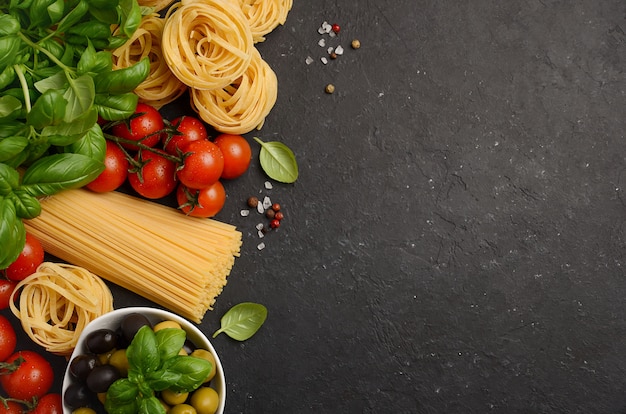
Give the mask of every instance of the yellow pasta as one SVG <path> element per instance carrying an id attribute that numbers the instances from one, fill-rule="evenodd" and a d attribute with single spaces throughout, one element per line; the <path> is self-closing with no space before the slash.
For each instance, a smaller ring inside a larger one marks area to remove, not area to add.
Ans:
<path id="1" fill-rule="evenodd" d="M 74 265 L 43 262 L 34 273 L 18 283 L 13 295 L 19 294 L 19 308 L 11 299 L 10 304 L 11 310 L 20 321 L 25 332 L 32 340 L 54 354 L 68 357 L 72 352 L 84 327 L 94 319 L 113 310 L 113 299 L 110 291 L 102 279 L 83 268 Z"/>
<path id="2" fill-rule="evenodd" d="M 271 32 L 277 27 L 285 23 L 288 14 L 292 6 L 293 0 L 229 0 L 233 3 L 238 5 L 242 10 L 251 28 L 253 39 L 255 43 L 262 42 L 265 40 L 265 36 Z"/>
<path id="3" fill-rule="evenodd" d="M 189 217 L 172 208 L 117 192 L 96 194 L 83 189 L 67 190 L 42 201 L 42 213 L 37 218 L 25 221 L 26 229 L 40 240 L 46 251 L 66 261 L 83 267 L 111 282 L 123 287 L 198 323 L 212 306 L 225 285 L 242 243 L 241 234 L 234 226 L 211 219 L 201 219 Z"/>
<path id="4" fill-rule="evenodd" d="M 191 90 L 191 106 L 200 116 L 206 122 L 220 132 L 234 134 L 245 134 L 255 129 L 260 129 L 276 101 L 277 95 L 277 78 L 273 70 L 261 57 L 258 51 L 254 49 L 253 58 L 247 70 L 238 80 L 224 88 L 212 90 Z"/>
<path id="5" fill-rule="evenodd" d="M 252 55 L 253 43 L 251 30 L 241 10 L 225 0 L 204 0 L 199 2 L 192 0 L 184 0 L 171 6 L 166 15 L 162 46 L 165 59 L 173 73 L 187 86 L 198 89 L 211 89 L 222 88 L 233 82 L 243 74 L 249 65 Z"/>
<path id="6" fill-rule="evenodd" d="M 187 86 L 174 75 L 165 61 L 161 44 L 165 20 L 157 14 L 152 14 L 143 17 L 139 26 L 133 35 L 124 45 L 113 51 L 113 68 L 116 69 L 128 67 L 136 63 L 146 56 L 150 61 L 150 71 L 147 79 L 138 86 L 134 91 L 139 97 L 140 101 L 153 106 L 158 109 L 178 98 L 187 90 Z"/>

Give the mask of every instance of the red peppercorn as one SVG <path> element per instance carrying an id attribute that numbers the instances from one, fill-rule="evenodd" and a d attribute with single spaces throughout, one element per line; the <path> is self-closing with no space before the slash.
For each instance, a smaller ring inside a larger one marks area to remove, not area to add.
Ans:
<path id="1" fill-rule="evenodd" d="M 274 219 L 270 221 L 270 227 L 275 229 L 279 227 L 280 227 L 280 220 Z"/>
<path id="2" fill-rule="evenodd" d="M 279 211 L 280 212 L 276 212 L 274 216 L 275 219 L 280 221 L 281 220 L 284 218 L 284 214 L 283 213 Z"/>
<path id="3" fill-rule="evenodd" d="M 274 210 L 276 212 L 280 211 L 281 207 L 280 204 L 276 203 L 275 202 L 272 206 L 272 210 Z"/>
<path id="4" fill-rule="evenodd" d="M 331 28 L 333 32 L 337 34 L 339 33 L 341 29 L 339 25 L 336 23 L 334 24 L 332 24 Z"/>

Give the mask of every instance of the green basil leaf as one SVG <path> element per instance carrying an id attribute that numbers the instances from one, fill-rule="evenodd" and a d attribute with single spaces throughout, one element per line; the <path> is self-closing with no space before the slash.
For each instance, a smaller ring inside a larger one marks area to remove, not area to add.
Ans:
<path id="1" fill-rule="evenodd" d="M 272 142 L 264 142 L 255 136 L 254 138 L 261 146 L 261 150 L 259 156 L 260 164 L 262 168 L 269 177 L 277 181 L 285 183 L 292 183 L 296 181 L 298 177 L 298 166 L 294 152 L 284 144 L 276 141 Z"/>
<path id="2" fill-rule="evenodd" d="M 79 0 L 72 10 L 71 9 L 59 23 L 56 28 L 56 33 L 64 33 L 71 27 L 80 21 L 83 16 L 88 12 L 89 8 L 87 1 L 83 0 Z"/>
<path id="3" fill-rule="evenodd" d="M 12 65 L 16 62 L 19 57 L 19 52 L 21 45 L 21 40 L 18 36 L 14 35 L 9 35 L 7 36 L 0 37 L 0 71 L 4 71 L 6 67 Z"/>
<path id="4" fill-rule="evenodd" d="M 14 81 L 16 77 L 15 74 L 15 70 L 13 66 L 7 66 L 0 74 L 0 89 L 2 89 L 8 86 Z"/>
<path id="5" fill-rule="evenodd" d="M 76 141 L 85 135 L 97 122 L 97 110 L 92 107 L 84 114 L 72 122 L 62 122 L 57 125 L 46 127 L 41 130 L 41 135 L 48 138 L 48 144 L 62 146 L 68 145 Z"/>
<path id="6" fill-rule="evenodd" d="M 80 187 L 92 181 L 103 171 L 104 167 L 103 163 L 86 156 L 79 154 L 72 154 L 65 153 L 50 155 L 39 159 L 30 166 L 23 175 L 21 188 L 26 190 L 30 194 L 36 197 L 55 194 L 63 190 L 67 189 Z"/>
<path id="7" fill-rule="evenodd" d="M 64 0 L 34 0 L 30 8 L 29 7 L 30 15 L 30 25 L 34 28 L 46 28 L 58 22 L 63 17 L 64 9 Z"/>
<path id="8" fill-rule="evenodd" d="M 0 196 L 4 196 L 12 192 L 19 184 L 19 173 L 13 168 L 5 164 L 0 163 Z"/>
<path id="9" fill-rule="evenodd" d="M 168 388 L 174 391 L 181 392 L 188 392 L 196 389 L 204 382 L 212 369 L 212 364 L 208 361 L 200 358 L 178 355 L 165 361 L 163 365 L 163 368 L 150 377 L 149 382 L 152 388 L 156 391 L 160 391 Z M 166 382 L 170 384 L 165 386 Z"/>
<path id="10" fill-rule="evenodd" d="M 166 410 L 160 402 L 155 396 L 151 396 L 147 398 L 144 398 L 140 401 L 138 413 L 141 414 L 166 414 Z"/>
<path id="11" fill-rule="evenodd" d="M 11 200 L 4 198 L 0 198 L 0 269 L 4 269 L 16 260 L 24 247 L 26 234 L 22 220 L 17 217 L 15 208 Z"/>
<path id="12" fill-rule="evenodd" d="M 62 151 L 66 152 L 85 155 L 96 160 L 104 162 L 106 151 L 106 140 L 100 126 L 96 122 L 89 131 L 80 139 L 73 143 L 64 147 Z"/>
<path id="13" fill-rule="evenodd" d="M 59 59 L 63 59 L 65 53 L 65 49 L 58 41 L 51 39 L 46 39 L 38 44 L 52 54 L 55 58 Z"/>
<path id="14" fill-rule="evenodd" d="M 40 129 L 47 126 L 59 124 L 64 118 L 66 110 L 66 102 L 61 91 L 54 89 L 49 89 L 38 98 L 26 118 L 28 123 L 36 129 Z"/>
<path id="15" fill-rule="evenodd" d="M 12 136 L 14 137 L 0 138 L 0 163 L 11 159 L 17 155 L 21 152 L 27 147 L 28 143 L 28 138 L 21 136 Z"/>
<path id="16" fill-rule="evenodd" d="M 239 341 L 245 341 L 254 335 L 264 323 L 267 317 L 267 308 L 263 305 L 257 303 L 247 302 L 236 305 L 226 312 L 221 319 L 221 328 L 214 333 L 213 338 L 221 333 L 225 333 L 232 338 Z"/>
<path id="17" fill-rule="evenodd" d="M 94 40 L 97 39 L 106 40 L 111 34 L 111 30 L 109 24 L 101 22 L 90 20 L 77 24 L 73 26 L 66 32 L 67 36 L 73 36 L 77 38 Z"/>
<path id="18" fill-rule="evenodd" d="M 127 357 L 129 361 L 130 369 L 137 371 L 142 374 L 145 375 L 158 369 L 161 362 L 158 353 L 156 337 L 154 331 L 148 326 L 143 326 L 136 334 L 131 343 L 127 349 Z"/>
<path id="19" fill-rule="evenodd" d="M 96 94 L 94 105 L 97 109 L 100 116 L 107 121 L 120 121 L 130 118 L 136 109 L 138 102 L 138 96 L 131 92 L 128 93 L 115 95 L 101 94 Z"/>
<path id="20" fill-rule="evenodd" d="M 115 381 L 109 388 L 106 395 L 105 406 L 107 413 L 114 414 L 133 414 L 137 412 L 137 400 L 139 396 L 139 390 L 136 384 L 125 378 Z"/>
<path id="21" fill-rule="evenodd" d="M 89 6 L 90 6 L 90 10 L 95 8 L 98 9 L 114 9 L 118 6 L 119 2 L 119 0 L 88 0 Z"/>
<path id="22" fill-rule="evenodd" d="M 38 200 L 23 190 L 17 189 L 12 192 L 7 196 L 13 203 L 15 207 L 17 216 L 24 219 L 32 219 L 40 215 L 41 211 L 41 206 Z"/>
<path id="23" fill-rule="evenodd" d="M 55 73 L 42 79 L 42 80 L 35 82 L 34 85 L 35 89 L 41 93 L 44 93 L 49 90 L 54 89 L 58 90 L 67 88 L 68 80 L 66 74 L 63 70 L 57 68 Z"/>
<path id="24" fill-rule="evenodd" d="M 9 14 L 2 14 L 0 17 L 0 36 L 4 36 L 13 34 L 17 34 L 20 30 L 21 26 L 18 20 L 13 16 Z"/>
<path id="25" fill-rule="evenodd" d="M 22 108 L 22 102 L 18 99 L 13 96 L 9 95 L 4 96 L 0 97 L 0 117 L 4 122 L 7 118 L 14 119 L 21 110 Z"/>
<path id="26" fill-rule="evenodd" d="M 150 70 L 150 63 L 148 57 L 144 57 L 138 62 L 131 66 L 125 68 L 97 74 L 94 79 L 97 93 L 120 94 L 132 92 L 148 75 Z"/>
<path id="27" fill-rule="evenodd" d="M 121 18 L 120 24 L 122 32 L 129 38 L 131 37 L 138 27 L 141 21 L 141 8 L 136 0 L 119 0 L 118 11 Z"/>
<path id="28" fill-rule="evenodd" d="M 77 64 L 77 73 L 80 75 L 91 73 L 98 73 L 112 70 L 112 54 L 107 51 L 96 51 L 91 42 L 90 41 L 87 47 L 81 56 Z"/>
<path id="29" fill-rule="evenodd" d="M 185 330 L 169 328 L 167 329 L 163 329 L 156 332 L 156 339 L 159 356 L 161 361 L 164 361 L 178 355 L 184 344 L 186 337 Z"/>
<path id="30" fill-rule="evenodd" d="M 67 102 L 67 108 L 64 120 L 67 122 L 71 122 L 80 117 L 92 108 L 95 95 L 95 88 L 93 78 L 88 75 L 83 75 L 75 79 L 70 80 L 68 89 L 66 91 L 63 96 Z"/>
<path id="31" fill-rule="evenodd" d="M 111 25 L 118 24 L 119 22 L 119 15 L 117 9 L 117 1 L 114 0 L 109 3 L 113 5 L 113 8 L 109 7 L 108 0 L 103 0 L 106 4 L 101 7 L 95 7 L 90 5 L 89 14 L 94 17 L 97 21 Z M 90 0 L 88 0 L 92 3 L 94 3 Z"/>

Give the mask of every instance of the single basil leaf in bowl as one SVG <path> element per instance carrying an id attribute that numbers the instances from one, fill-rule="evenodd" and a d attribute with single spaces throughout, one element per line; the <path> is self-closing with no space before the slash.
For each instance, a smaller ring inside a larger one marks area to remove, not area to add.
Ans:
<path id="1" fill-rule="evenodd" d="M 234 306 L 228 311 L 224 315 L 221 319 L 221 328 L 213 334 L 214 338 L 221 333 L 225 333 L 230 337 L 239 341 L 245 341 L 254 335 L 264 323 L 267 317 L 267 308 L 261 304 L 249 302 L 245 302 Z"/>
<path id="2" fill-rule="evenodd" d="M 296 158 L 291 149 L 279 141 L 265 142 L 256 137 L 253 139 L 261 145 L 259 157 L 260 164 L 262 168 L 269 177 L 277 181 L 285 183 L 292 183 L 296 181 L 298 177 L 298 166 Z"/>

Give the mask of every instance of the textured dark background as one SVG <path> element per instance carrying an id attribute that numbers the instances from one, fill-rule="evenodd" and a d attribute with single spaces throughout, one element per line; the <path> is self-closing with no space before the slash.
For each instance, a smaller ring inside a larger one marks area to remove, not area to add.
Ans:
<path id="1" fill-rule="evenodd" d="M 209 334 L 218 328 L 221 315 L 233 305 L 247 300 L 266 304 L 270 317 L 255 337 L 241 344 L 221 335 L 213 341 L 224 366 L 228 384 L 226 413 L 626 413 L 625 201 L 626 177 L 625 112 L 626 4 L 621 0 L 434 1 L 419 0 L 313 1 L 296 0 L 287 22 L 258 47 L 279 78 L 279 98 L 263 129 L 248 136 L 285 142 L 297 155 L 301 173 L 297 183 L 264 190 L 265 177 L 256 158 L 247 176 L 227 184 L 228 202 L 218 219 L 237 225 L 244 235 L 244 246 L 227 286 L 201 327 Z M 238 215 L 249 195 L 267 195 L 282 205 L 286 216 L 280 229 L 265 236 L 266 249 L 257 251 L 256 218 Z M 346 53 L 324 66 L 319 59 L 327 53 L 317 43 L 324 36 L 329 45 L 343 45 Z M 142 298 L 113 287 L 117 306 L 147 304 Z M 316 32 L 324 20 L 342 25 L 340 37 L 331 39 Z M 172 105 L 165 113 L 185 112 L 184 105 Z M 362 41 L 359 51 L 349 48 L 353 37 Z M 328 82 L 337 86 L 333 95 L 323 93 Z"/>

